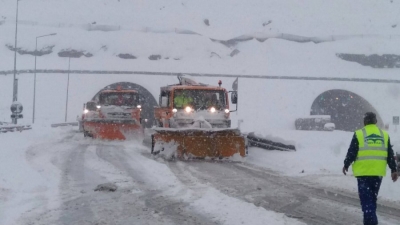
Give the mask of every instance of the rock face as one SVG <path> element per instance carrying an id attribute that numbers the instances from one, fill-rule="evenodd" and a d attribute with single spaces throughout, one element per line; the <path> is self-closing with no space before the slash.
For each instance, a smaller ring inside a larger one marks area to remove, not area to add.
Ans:
<path id="1" fill-rule="evenodd" d="M 92 57 L 93 55 L 92 53 L 86 52 L 82 50 L 66 49 L 62 49 L 58 54 L 59 57 L 63 57 L 78 58 L 82 56 L 88 57 Z"/>
<path id="2" fill-rule="evenodd" d="M 137 57 L 131 54 L 127 53 L 123 53 L 116 55 L 120 58 L 125 59 L 136 59 Z"/>
<path id="3" fill-rule="evenodd" d="M 115 192 L 116 191 L 118 187 L 115 184 L 111 183 L 106 183 L 104 184 L 100 184 L 93 190 L 96 191 L 112 192 Z"/>
<path id="4" fill-rule="evenodd" d="M 231 58 L 232 57 L 240 53 L 241 52 L 237 49 L 234 49 L 230 54 Z"/>
<path id="5" fill-rule="evenodd" d="M 162 58 L 161 55 L 151 55 L 147 58 L 149 58 L 149 60 L 160 60 Z"/>
<path id="6" fill-rule="evenodd" d="M 379 55 L 375 54 L 371 55 L 358 54 L 354 54 L 338 53 L 336 56 L 346 61 L 355 62 L 365 66 L 369 66 L 375 68 L 400 68 L 400 55 L 388 54 Z"/>
<path id="7" fill-rule="evenodd" d="M 35 50 L 31 51 L 23 48 L 18 48 L 16 49 L 19 54 L 24 55 L 26 54 L 36 56 L 41 56 L 49 54 L 53 52 L 54 45 L 50 45 L 52 46 L 47 46 L 39 50 Z M 6 45 L 7 48 L 12 51 L 16 51 L 15 50 L 14 46 L 10 45 Z"/>

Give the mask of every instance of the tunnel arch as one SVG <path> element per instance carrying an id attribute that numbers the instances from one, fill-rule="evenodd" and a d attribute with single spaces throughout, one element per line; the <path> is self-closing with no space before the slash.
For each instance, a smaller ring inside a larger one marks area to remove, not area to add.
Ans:
<path id="1" fill-rule="evenodd" d="M 346 90 L 336 89 L 332 89 L 324 92 L 317 96 L 312 105 L 310 111 L 310 115 L 331 115 L 331 122 L 335 124 L 337 130 L 354 131 L 363 127 L 363 117 L 364 113 L 369 112 L 374 112 L 377 116 L 378 126 L 383 127 L 383 122 L 380 116 L 375 108 L 366 100 L 362 97 L 352 92 Z"/>
<path id="2" fill-rule="evenodd" d="M 147 89 L 140 85 L 135 83 L 127 82 L 118 82 L 106 86 L 98 92 L 96 94 L 92 99 L 93 101 L 97 101 L 100 93 L 101 91 L 109 89 L 115 89 L 119 86 L 121 86 L 123 90 L 124 89 L 132 89 L 137 90 L 144 100 L 144 102 L 142 105 L 142 120 L 147 119 L 147 123 L 144 123 L 145 127 L 149 128 L 153 125 L 154 119 L 154 107 L 158 105 L 157 101 L 154 97 Z"/>

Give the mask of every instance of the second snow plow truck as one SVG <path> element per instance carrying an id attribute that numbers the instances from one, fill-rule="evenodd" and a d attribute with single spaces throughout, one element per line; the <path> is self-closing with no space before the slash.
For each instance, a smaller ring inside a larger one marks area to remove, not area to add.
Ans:
<path id="1" fill-rule="evenodd" d="M 141 122 L 141 103 L 140 96 L 137 90 L 131 89 L 123 89 L 120 85 L 115 89 L 107 89 L 103 90 L 91 101 L 85 104 L 84 112 L 82 116 L 82 128 L 84 135 L 96 138 L 111 140 L 122 140 L 136 138 L 139 136 L 143 136 L 143 128 Z"/>
<path id="2" fill-rule="evenodd" d="M 231 125 L 228 95 L 228 91 L 221 87 L 221 83 L 217 86 L 212 86 L 199 83 L 187 78 L 179 76 L 179 84 L 170 85 L 161 88 L 159 103 L 160 107 L 155 108 L 155 121 L 156 125 L 155 132 L 152 136 L 152 153 L 155 154 L 165 150 L 174 151 L 177 158 L 217 158 L 219 159 L 231 157 L 237 155 L 244 157 L 247 150 L 246 137 L 242 135 L 238 129 L 231 129 Z M 232 103 L 236 105 L 237 97 L 237 92 L 232 92 Z"/>

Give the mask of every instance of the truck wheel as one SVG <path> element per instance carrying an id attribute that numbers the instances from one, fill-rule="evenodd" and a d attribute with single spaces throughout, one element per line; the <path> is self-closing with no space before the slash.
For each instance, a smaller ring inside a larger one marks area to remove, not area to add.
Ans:
<path id="1" fill-rule="evenodd" d="M 155 144 L 154 137 L 155 136 L 151 135 L 151 154 L 154 154 L 154 146 Z"/>
<path id="2" fill-rule="evenodd" d="M 88 137 L 92 137 L 92 135 L 87 131 L 83 131 L 84 136 L 85 138 Z"/>

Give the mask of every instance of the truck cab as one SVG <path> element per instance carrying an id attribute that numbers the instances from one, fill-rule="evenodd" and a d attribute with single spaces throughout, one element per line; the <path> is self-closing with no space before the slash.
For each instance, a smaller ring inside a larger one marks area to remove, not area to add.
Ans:
<path id="1" fill-rule="evenodd" d="M 155 124 L 159 127 L 169 127 L 173 128 L 184 127 L 191 127 L 197 119 L 201 119 L 207 123 L 202 125 L 207 126 L 212 126 L 209 128 L 230 128 L 231 126 L 230 114 L 228 96 L 227 90 L 221 87 L 198 84 L 185 85 L 178 84 L 164 87 L 161 86 L 159 102 L 160 107 L 155 109 L 155 118 L 158 124 Z"/>

